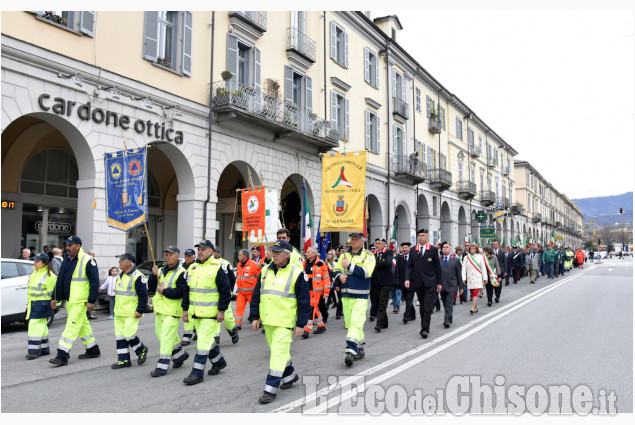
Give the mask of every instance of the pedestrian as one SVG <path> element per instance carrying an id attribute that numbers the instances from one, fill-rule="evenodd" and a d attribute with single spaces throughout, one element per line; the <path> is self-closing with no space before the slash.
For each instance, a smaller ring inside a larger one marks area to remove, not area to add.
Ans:
<path id="1" fill-rule="evenodd" d="M 231 306 L 231 301 L 225 313 L 223 322 L 227 331 L 231 338 L 232 344 L 236 344 L 239 340 L 238 330 Z M 213 249 L 213 254 L 215 258 L 221 262 L 221 266 L 226 268 L 230 286 L 230 293 L 232 293 L 237 280 L 233 267 L 229 261 L 221 257 L 221 246 L 215 245 Z M 216 343 L 220 344 L 220 331 L 215 335 Z"/>
<path id="2" fill-rule="evenodd" d="M 131 252 L 126 253 L 116 256 L 119 260 L 119 267 L 122 272 L 116 280 L 115 291 L 117 300 L 114 310 L 114 325 L 117 353 L 117 363 L 111 364 L 111 369 L 119 369 L 131 366 L 129 346 L 137 356 L 137 365 L 143 365 L 147 359 L 148 348 L 141 341 L 137 335 L 140 319 L 145 312 L 148 300 L 148 292 L 147 279 L 135 266 L 136 258 Z"/>
<path id="3" fill-rule="evenodd" d="M 494 240 L 492 244 L 492 247 L 494 255 L 497 258 L 499 266 L 498 271 L 499 269 L 498 281 L 502 283 L 496 289 L 496 298 L 500 299 L 500 295 L 502 290 L 502 285 L 503 279 L 507 277 L 507 261 L 506 256 L 498 241 Z"/>
<path id="4" fill-rule="evenodd" d="M 104 282 L 99 289 L 102 290 L 106 290 L 109 301 L 109 310 L 110 312 L 109 319 L 112 320 L 114 319 L 114 315 L 115 297 L 116 293 L 115 288 L 116 282 L 118 275 L 118 271 L 117 267 L 113 267 L 109 270 L 109 274 Z"/>
<path id="5" fill-rule="evenodd" d="M 216 375 L 228 365 L 220 352 L 219 346 L 215 339 L 215 335 L 220 332 L 220 324 L 224 319 L 224 313 L 227 309 L 231 300 L 231 293 L 226 268 L 213 255 L 214 244 L 209 240 L 204 240 L 195 246 L 198 250 L 198 261 L 188 269 L 189 298 L 183 298 L 183 318 L 184 322 L 193 321 L 197 336 L 197 352 L 194 358 L 193 367 L 189 375 L 182 381 L 187 385 L 193 385 L 203 382 L 203 376 L 207 359 L 211 362 L 212 367 L 207 374 L 211 376 Z"/>
<path id="6" fill-rule="evenodd" d="M 560 275 L 564 275 L 565 269 L 565 264 L 567 260 L 566 253 L 563 246 L 562 248 L 561 246 L 559 253 L 559 273 Z"/>
<path id="7" fill-rule="evenodd" d="M 453 307 L 455 302 L 457 290 L 461 296 L 464 291 L 464 287 L 462 277 L 462 267 L 460 257 L 452 253 L 452 248 L 450 243 L 446 241 L 442 243 L 442 257 L 441 261 L 442 281 L 442 287 L 440 293 L 445 312 L 443 326 L 449 328 L 453 318 Z"/>
<path id="8" fill-rule="evenodd" d="M 471 294 L 472 304 L 470 311 L 471 314 L 479 312 L 477 305 L 479 292 L 487 282 L 487 276 L 483 256 L 479 252 L 479 248 L 477 244 L 470 244 L 468 253 L 464 258 L 462 268 L 462 279 L 465 286 L 467 287 Z"/>
<path id="9" fill-rule="evenodd" d="M 394 254 L 392 249 L 387 248 L 385 239 L 379 238 L 375 241 L 377 252 L 375 262 L 375 266 L 370 280 L 376 280 L 377 294 L 376 300 L 377 304 L 377 322 L 374 331 L 379 332 L 383 329 L 388 329 L 388 323 L 387 309 L 392 289 L 395 287 L 395 281 L 393 269 L 393 258 Z"/>
<path id="10" fill-rule="evenodd" d="M 513 267 L 512 269 L 513 262 L 513 258 L 515 254 L 512 250 L 511 247 L 507 247 L 505 255 L 506 273 L 505 282 L 505 286 L 508 286 L 510 277 L 513 276 Z"/>
<path id="11" fill-rule="evenodd" d="M 554 252 L 553 257 L 553 261 L 554 277 L 559 277 L 560 273 L 560 269 L 561 257 L 560 250 L 559 250 L 557 245 L 554 245 L 553 250 Z"/>
<path id="12" fill-rule="evenodd" d="M 391 295 L 394 314 L 399 314 L 401 302 L 404 297 L 404 289 L 403 284 L 405 280 L 405 268 L 406 264 L 404 261 L 405 252 L 410 250 L 410 242 L 403 242 L 399 248 L 399 253 L 394 258 L 394 275 L 395 285 L 391 291 Z"/>
<path id="13" fill-rule="evenodd" d="M 54 274 L 57 275 L 59 274 L 59 270 L 63 261 L 62 253 L 63 253 L 62 249 L 56 247 L 52 249 L 53 257 L 50 263 L 49 267 Z"/>
<path id="14" fill-rule="evenodd" d="M 95 320 L 98 318 L 91 312 L 93 311 L 87 311 L 86 314 L 88 319 L 91 320 Z M 96 261 L 95 257 L 95 253 L 94 250 L 90 249 L 87 250 L 89 256 L 93 258 L 94 261 Z"/>
<path id="15" fill-rule="evenodd" d="M 21 254 L 18 258 L 18 259 L 27 260 L 31 260 L 31 251 L 27 248 L 23 248 L 21 252 Z"/>
<path id="16" fill-rule="evenodd" d="M 411 252 L 407 265 L 405 287 L 414 289 L 420 304 L 421 327 L 420 334 L 423 339 L 427 338 L 430 331 L 429 327 L 431 318 L 432 310 L 442 286 L 442 275 L 438 249 L 433 245 L 428 242 L 428 229 L 419 229 L 417 232 L 417 239 L 418 243 Z"/>
<path id="17" fill-rule="evenodd" d="M 328 297 L 331 282 L 328 267 L 323 261 L 319 259 L 316 248 L 311 246 L 306 249 L 306 258 L 303 269 L 308 279 L 310 295 L 310 304 L 312 308 L 312 312 L 305 327 L 302 336 L 306 340 L 313 329 L 313 324 L 317 325 L 317 329 L 312 333 L 319 334 L 326 332 L 325 319 L 323 312 L 320 308 L 320 303 L 324 304 L 324 299 Z"/>
<path id="18" fill-rule="evenodd" d="M 346 337 L 345 362 L 346 366 L 352 366 L 354 360 L 361 360 L 365 355 L 364 349 L 360 346 L 364 344 L 364 332 L 363 332 L 370 289 L 370 279 L 375 267 L 375 257 L 363 247 L 365 237 L 363 233 L 355 232 L 350 234 L 350 248 L 341 255 L 334 269 L 334 279 L 340 282 L 344 316 L 347 333 Z"/>
<path id="19" fill-rule="evenodd" d="M 455 256 L 461 265 L 461 269 L 465 254 L 462 246 L 458 245 L 454 248 Z M 459 285 L 462 289 L 459 294 L 460 304 L 463 304 L 463 302 L 467 302 L 467 288 L 464 287 L 462 278 L 461 277 Z M 453 299 L 453 305 L 456 305 L 457 293 L 455 293 Z M 468 246 L 469 248 L 469 243 Z"/>
<path id="20" fill-rule="evenodd" d="M 181 339 L 181 346 L 185 346 L 189 345 L 193 338 L 195 340 L 194 331 L 194 321 L 185 322 L 185 320 L 183 324 L 184 330 L 183 336 Z M 196 258 L 196 254 L 194 250 L 190 248 L 185 250 L 184 255 L 184 259 L 183 268 L 187 271 L 191 265 L 195 263 Z"/>
<path id="21" fill-rule="evenodd" d="M 578 249 L 575 254 L 575 257 L 578 263 L 578 268 L 582 269 L 584 265 L 585 257 L 584 252 L 580 249 Z"/>
<path id="22" fill-rule="evenodd" d="M 514 284 L 517 284 L 521 277 L 521 271 L 524 263 L 523 260 L 522 247 L 516 247 L 516 251 L 513 255 L 512 260 L 512 271 L 514 279 Z"/>
<path id="23" fill-rule="evenodd" d="M 31 360 L 43 355 L 50 355 L 47 320 L 53 315 L 53 311 L 51 307 L 51 300 L 56 282 L 56 276 L 49 268 L 50 258 L 47 253 L 43 252 L 34 257 L 33 271 L 28 280 L 27 311 L 25 319 L 28 320 L 28 342 L 26 359 Z"/>
<path id="24" fill-rule="evenodd" d="M 67 365 L 72 345 L 76 338 L 80 337 L 86 349 L 85 353 L 79 355 L 78 359 L 96 358 L 100 356 L 100 351 L 95 339 L 92 329 L 86 316 L 86 312 L 93 310 L 98 297 L 99 281 L 99 274 L 96 261 L 83 251 L 81 239 L 77 236 L 72 236 L 64 241 L 67 256 L 62 263 L 59 272 L 56 283 L 55 296 L 51 301 L 51 307 L 55 310 L 58 301 L 66 300 L 67 320 L 65 327 L 58 344 L 57 354 L 55 358 L 48 360 L 57 367 Z"/>
<path id="25" fill-rule="evenodd" d="M 256 262 L 249 258 L 249 252 L 245 249 L 241 249 L 238 254 L 237 273 L 236 277 L 237 281 L 236 311 L 235 320 L 237 330 L 241 330 L 242 326 L 245 307 L 248 302 L 251 306 L 251 301 L 258 277 L 260 275 L 261 269 Z"/>
<path id="26" fill-rule="evenodd" d="M 291 255 L 291 262 L 295 265 L 301 268 L 303 267 L 303 261 L 302 256 L 298 250 L 294 246 Z M 290 237 L 290 232 L 287 228 L 282 228 L 277 231 L 276 236 L 278 240 L 283 240 L 291 244 Z"/>
<path id="27" fill-rule="evenodd" d="M 154 292 L 153 301 L 153 308 L 155 316 L 155 331 L 159 344 L 159 358 L 155 369 L 149 374 L 154 377 L 166 376 L 171 359 L 173 363 L 173 368 L 180 368 L 190 355 L 182 349 L 178 333 L 179 323 L 183 313 L 183 297 L 189 297 L 189 288 L 186 280 L 187 272 L 179 262 L 180 249 L 175 246 L 169 246 L 164 249 L 165 265 L 160 269 L 154 264 L 152 268 L 152 272 L 148 279 L 148 292 Z"/>
<path id="28" fill-rule="evenodd" d="M 332 283 L 333 273 L 333 269 L 336 263 L 336 251 L 332 249 L 327 252 L 326 263 L 328 267 L 331 281 Z M 332 290 L 329 291 L 329 296 L 326 303 L 326 309 L 330 308 L 331 304 L 337 309 L 338 300 L 339 298 L 336 291 L 331 288 Z"/>
<path id="29" fill-rule="evenodd" d="M 542 256 L 545 267 L 546 273 L 549 279 L 554 279 L 554 264 L 555 256 L 557 255 L 552 247 L 546 247 L 544 251 Z"/>
<path id="30" fill-rule="evenodd" d="M 414 288 L 406 288 L 405 285 L 407 262 L 408 264 L 411 248 L 411 242 L 403 242 L 401 245 L 401 255 L 397 257 L 396 272 L 397 276 L 396 280 L 399 288 L 401 288 L 402 294 L 405 304 L 404 315 L 402 320 L 405 325 L 408 321 L 412 321 L 416 319 L 416 315 L 413 303 L 414 295 L 415 293 Z"/>
<path id="31" fill-rule="evenodd" d="M 49 249 L 48 245 L 44 245 L 43 247 L 43 251 L 49 258 L 49 265 L 50 263 L 50 262 L 53 258 L 53 254 Z"/>
<path id="32" fill-rule="evenodd" d="M 251 249 L 251 260 L 252 260 L 257 264 L 259 264 L 261 260 L 260 255 L 260 251 L 257 246 L 253 246 Z"/>
<path id="33" fill-rule="evenodd" d="M 484 254 L 483 260 L 487 273 L 487 281 L 485 286 L 488 300 L 487 305 L 488 307 L 492 305 L 492 299 L 494 296 L 495 289 L 500 288 L 500 282 L 499 278 L 500 274 L 500 266 L 492 248 L 488 246 L 483 248 Z M 500 291 L 497 291 L 495 298 L 495 302 L 498 303 L 500 298 Z"/>
<path id="34" fill-rule="evenodd" d="M 409 165 L 411 174 L 416 174 L 416 173 L 418 166 L 419 161 L 418 158 L 418 153 L 416 150 L 415 152 L 411 153 L 409 157 Z"/>
<path id="35" fill-rule="evenodd" d="M 536 248 L 532 247 L 529 254 L 526 258 L 527 266 L 529 273 L 530 283 L 532 284 L 536 282 L 539 267 L 540 256 L 536 252 Z"/>

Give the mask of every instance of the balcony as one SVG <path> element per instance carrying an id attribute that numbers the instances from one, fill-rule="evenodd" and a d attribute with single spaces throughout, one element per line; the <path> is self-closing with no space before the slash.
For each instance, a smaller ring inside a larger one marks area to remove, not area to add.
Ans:
<path id="1" fill-rule="evenodd" d="M 406 120 L 409 118 L 409 114 L 408 103 L 398 98 L 394 97 L 393 98 L 393 115 L 397 115 L 401 117 Z"/>
<path id="2" fill-rule="evenodd" d="M 560 228 L 562 227 L 562 223 L 558 221 L 555 222 L 555 226 L 556 228 Z"/>
<path id="3" fill-rule="evenodd" d="M 267 29 L 267 11 L 230 11 L 228 14 L 231 24 L 234 25 L 238 24 L 240 27 L 242 23 L 249 25 L 253 29 L 260 33 L 260 37 Z"/>
<path id="4" fill-rule="evenodd" d="M 452 175 L 449 171 L 442 169 L 432 169 L 428 171 L 428 180 L 430 184 L 431 188 L 435 188 L 441 191 L 448 189 L 452 186 Z"/>
<path id="5" fill-rule="evenodd" d="M 391 155 L 391 168 L 397 177 L 402 177 L 414 184 L 418 184 L 424 181 L 426 177 L 426 164 L 419 160 L 407 155 Z"/>
<path id="6" fill-rule="evenodd" d="M 496 197 L 495 192 L 494 192 L 490 190 L 484 190 L 486 191 L 481 191 L 480 196 L 480 200 L 483 206 L 489 206 L 493 205 L 496 201 Z"/>
<path id="7" fill-rule="evenodd" d="M 494 168 L 495 166 L 495 157 L 491 156 L 488 156 L 487 159 L 487 167 L 490 168 Z"/>
<path id="8" fill-rule="evenodd" d="M 213 86 L 212 108 L 219 122 L 233 119 L 270 130 L 275 134 L 275 139 L 281 139 L 293 135 L 301 140 L 315 145 L 321 148 L 328 149 L 339 146 L 339 133 L 336 127 L 329 121 L 323 120 L 315 114 L 299 109 L 295 105 L 287 104 L 282 101 L 263 92 L 258 91 L 251 87 L 241 84 L 233 77 L 231 80 L 215 82 Z"/>
<path id="9" fill-rule="evenodd" d="M 502 174 L 505 176 L 509 176 L 510 174 L 510 167 L 506 166 L 503 166 L 502 169 Z"/>
<path id="10" fill-rule="evenodd" d="M 476 183 L 468 181 L 458 181 L 458 194 L 460 198 L 467 200 L 472 199 L 476 196 L 477 192 Z"/>
<path id="11" fill-rule="evenodd" d="M 286 46 L 287 55 L 291 60 L 291 56 L 299 56 L 293 58 L 299 62 L 304 62 L 306 68 L 316 62 L 316 42 L 298 30 L 297 28 L 289 27 L 286 34 L 287 43 Z"/>
<path id="12" fill-rule="evenodd" d="M 512 215 L 522 214 L 523 212 L 523 208 L 521 204 L 517 203 L 516 203 L 512 205 L 511 204 L 510 211 Z"/>
<path id="13" fill-rule="evenodd" d="M 541 216 L 541 223 L 545 225 L 549 225 L 550 223 L 548 217 L 549 216 Z"/>
<path id="14" fill-rule="evenodd" d="M 431 116 L 429 118 L 428 124 L 428 128 L 431 133 L 435 134 L 439 134 L 441 133 L 442 125 L 441 119 L 439 117 Z"/>
<path id="15" fill-rule="evenodd" d="M 472 158 L 476 158 L 480 156 L 481 152 L 481 150 L 479 146 L 469 145 L 469 154 Z"/>
<path id="16" fill-rule="evenodd" d="M 501 206 L 502 209 L 506 209 L 509 208 L 510 205 L 509 198 L 504 197 L 500 197 L 498 201 Z"/>
<path id="17" fill-rule="evenodd" d="M 535 223 L 537 223 L 541 221 L 542 219 L 542 214 L 540 213 L 534 213 L 532 217 L 532 221 Z"/>

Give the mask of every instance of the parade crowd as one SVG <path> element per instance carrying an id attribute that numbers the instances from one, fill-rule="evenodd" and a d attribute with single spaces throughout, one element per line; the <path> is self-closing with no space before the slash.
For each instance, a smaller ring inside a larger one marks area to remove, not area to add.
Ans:
<path id="1" fill-rule="evenodd" d="M 136 258 L 130 251 L 119 255 L 119 268 L 112 267 L 102 286 L 110 298 L 110 317 L 113 321 L 117 360 L 111 367 L 117 369 L 132 367 L 131 350 L 136 357 L 136 365 L 143 365 L 148 357 L 149 348 L 137 335 L 140 320 L 146 312 L 148 297 L 152 294 L 156 336 L 159 342 L 159 359 L 150 374 L 154 379 L 166 375 L 171 363 L 173 370 L 182 367 L 191 356 L 183 347 L 196 342 L 191 371 L 182 381 L 188 386 L 203 382 L 207 360 L 211 365 L 207 376 L 217 375 L 228 365 L 219 348 L 222 322 L 235 345 L 239 340 L 239 333 L 246 319 L 254 331 L 263 330 L 270 350 L 270 360 L 260 403 L 272 403 L 280 389 L 290 388 L 299 378 L 292 363 L 290 350 L 293 337 L 306 339 L 325 332 L 330 309 L 335 309 L 335 320 L 345 319 L 344 362 L 349 367 L 365 357 L 365 322 L 374 322 L 374 332 L 387 332 L 391 303 L 393 315 L 403 313 L 399 322 L 407 325 L 417 319 L 416 306 L 419 311 L 419 336 L 426 339 L 433 330 L 430 326 L 432 312 L 444 309 L 443 327 L 451 327 L 455 305 L 467 303 L 471 314 L 502 300 L 503 288 L 527 278 L 531 285 L 539 279 L 554 279 L 576 268 L 582 268 L 587 259 L 583 251 L 555 246 L 501 247 L 496 239 L 488 247 L 466 242 L 464 246 L 453 247 L 447 242 L 430 244 L 426 228 L 416 232 L 417 245 L 405 241 L 393 250 L 383 238 L 368 242 L 363 233 L 351 233 L 346 245 L 327 250 L 326 258 L 321 258 L 316 247 L 308 247 L 303 255 L 290 244 L 290 232 L 284 228 L 277 231 L 277 240 L 264 255 L 256 247 L 240 250 L 236 267 L 220 256 L 221 249 L 207 239 L 184 251 L 185 262 L 179 261 L 181 250 L 174 245 L 164 248 L 165 264 L 160 268 L 155 265 L 147 278 L 136 267 Z M 80 237 L 72 236 L 65 241 L 65 252 L 43 253 L 33 256 L 34 270 L 29 279 L 27 360 L 50 355 L 47 320 L 62 301 L 66 303 L 67 321 L 55 354 L 49 361 L 55 367 L 68 365 L 73 342 L 80 337 L 85 349 L 78 359 L 98 358 L 101 353 L 89 322 L 100 288 L 98 268 L 94 257 L 84 251 Z M 231 306 L 232 291 L 236 291 L 235 312 Z M 183 320 L 185 333 L 179 337 L 179 325 Z M 250 315 L 244 317 L 248 303 Z"/>

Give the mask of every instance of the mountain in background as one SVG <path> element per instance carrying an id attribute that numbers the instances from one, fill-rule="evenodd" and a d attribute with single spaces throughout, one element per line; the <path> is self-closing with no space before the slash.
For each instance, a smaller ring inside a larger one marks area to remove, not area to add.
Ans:
<path id="1" fill-rule="evenodd" d="M 581 210 L 585 222 L 591 219 L 595 220 L 600 225 L 622 223 L 633 223 L 633 192 L 628 192 L 623 194 L 610 196 L 596 197 L 573 199 L 572 200 Z M 618 213 L 620 208 L 625 209 L 622 214 Z"/>

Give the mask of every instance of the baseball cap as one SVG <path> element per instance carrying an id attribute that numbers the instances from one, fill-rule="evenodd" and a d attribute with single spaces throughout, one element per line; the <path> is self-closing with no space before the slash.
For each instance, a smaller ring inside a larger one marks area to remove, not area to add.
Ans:
<path id="1" fill-rule="evenodd" d="M 81 239 L 77 236 L 72 236 L 70 237 L 64 241 L 64 244 L 77 244 L 82 245 L 82 243 Z"/>
<path id="2" fill-rule="evenodd" d="M 129 260 L 133 262 L 134 263 L 136 263 L 136 258 L 133 254 L 129 252 L 125 252 L 124 254 L 118 255 L 117 254 L 116 258 L 124 258 Z"/>
<path id="3" fill-rule="evenodd" d="M 180 255 L 180 249 L 178 247 L 174 246 L 169 246 L 162 251 L 164 252 L 179 253 Z"/>
<path id="4" fill-rule="evenodd" d="M 206 247 L 214 249 L 214 244 L 209 240 L 204 240 L 195 245 L 195 247 Z"/>
<path id="5" fill-rule="evenodd" d="M 364 236 L 364 234 L 360 232 L 354 232 L 350 234 L 349 237 L 355 237 L 360 238 L 364 240 L 367 239 Z"/>
<path id="6" fill-rule="evenodd" d="M 292 251 L 293 249 L 291 245 L 286 241 L 281 240 L 277 240 L 273 245 L 271 249 L 273 251 L 280 251 L 285 250 Z"/>
<path id="7" fill-rule="evenodd" d="M 217 245 L 216 244 L 213 248 L 214 251 L 221 252 L 221 247 Z"/>
<path id="8" fill-rule="evenodd" d="M 184 255 L 188 255 L 195 256 L 196 254 L 194 250 L 192 249 L 186 249 L 184 253 Z"/>
<path id="9" fill-rule="evenodd" d="M 50 257 L 46 253 L 42 252 L 41 253 L 33 257 L 34 262 L 35 261 L 37 260 L 50 261 Z"/>

